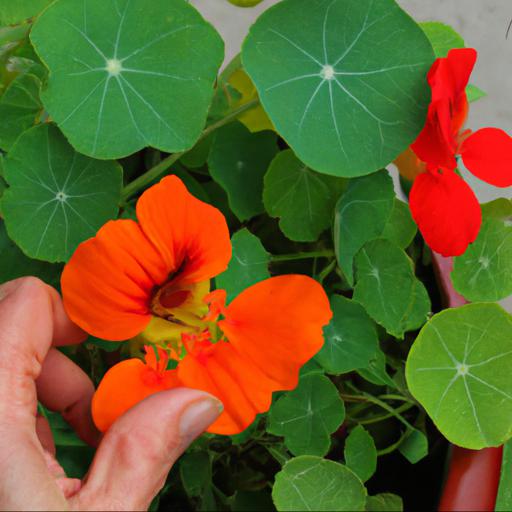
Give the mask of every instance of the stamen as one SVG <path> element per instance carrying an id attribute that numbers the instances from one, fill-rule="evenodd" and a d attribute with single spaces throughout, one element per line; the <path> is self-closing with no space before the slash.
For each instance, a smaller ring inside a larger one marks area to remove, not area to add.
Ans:
<path id="1" fill-rule="evenodd" d="M 225 290 L 219 289 L 208 294 L 204 297 L 203 302 L 209 306 L 209 313 L 202 319 L 206 322 L 215 322 L 221 314 L 225 313 L 226 306 L 225 305 L 227 298 L 227 294 Z"/>

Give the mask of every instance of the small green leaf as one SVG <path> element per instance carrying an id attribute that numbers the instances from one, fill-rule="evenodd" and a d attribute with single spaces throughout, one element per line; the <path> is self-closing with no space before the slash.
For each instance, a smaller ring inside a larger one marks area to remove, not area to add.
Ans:
<path id="1" fill-rule="evenodd" d="M 391 216 L 394 207 L 395 193 L 392 180 L 387 171 L 383 170 L 371 175 L 351 180 L 347 191 L 341 198 L 336 206 L 336 211 L 334 227 L 334 240 L 337 259 L 340 266 L 350 285 L 354 284 L 353 271 L 353 260 L 356 254 L 367 241 L 381 237 L 387 223 Z"/>
<path id="2" fill-rule="evenodd" d="M 252 7 L 260 3 L 261 3 L 262 0 L 228 0 L 230 3 L 239 7 Z"/>
<path id="3" fill-rule="evenodd" d="M 403 338 L 404 332 L 416 329 L 422 326 L 426 320 L 431 308 L 429 296 L 424 286 L 415 276 L 412 262 L 405 252 L 389 241 L 381 239 L 368 242 L 358 254 L 355 260 L 357 279 L 353 298 L 364 306 L 369 315 L 392 335 L 398 338 Z"/>
<path id="4" fill-rule="evenodd" d="M 406 366 L 406 376 L 409 389 L 413 396 L 421 403 L 440 431 L 450 442 L 467 448 L 474 449 L 500 445 L 510 437 L 512 420 L 512 379 L 510 369 L 512 365 L 512 316 L 505 312 L 498 304 L 470 304 L 454 309 L 448 309 L 437 314 L 424 326 L 410 351 Z"/>
<path id="5" fill-rule="evenodd" d="M 50 71 L 47 87 L 41 96 L 45 107 L 75 148 L 86 155 L 104 159 L 123 157 L 149 146 L 168 152 L 184 151 L 194 145 L 204 127 L 213 92 L 213 85 L 223 58 L 223 41 L 213 27 L 203 19 L 193 6 L 184 0 L 99 0 L 80 2 L 73 0 L 59 0 L 46 9 L 33 26 L 31 39 L 36 51 Z"/>
<path id="6" fill-rule="evenodd" d="M 263 190 L 263 179 L 270 163 L 277 152 L 277 139 L 275 133 L 268 131 L 252 133 L 241 123 L 237 121 L 218 130 L 215 135 L 208 160 L 210 172 L 214 180 L 222 186 L 228 195 L 230 207 L 242 222 L 264 211 L 262 198 Z"/>
<path id="7" fill-rule="evenodd" d="M 28 130 L 17 140 L 5 160 L 5 178 L 9 186 L 2 198 L 2 209 L 8 234 L 28 256 L 52 262 L 67 261 L 79 243 L 92 236 L 108 220 L 116 217 L 122 182 L 122 169 L 116 162 L 93 160 L 75 152 L 57 128 L 53 125 L 43 124 Z"/>
<path id="8" fill-rule="evenodd" d="M 466 93 L 468 102 L 471 103 L 475 102 L 482 98 L 487 96 L 487 93 L 475 85 L 473 84 L 469 84 L 466 88 Z"/>
<path id="9" fill-rule="evenodd" d="M 273 501 L 278 511 L 330 511 L 334 512 L 343 511 L 361 511 L 365 510 L 366 490 L 358 477 L 344 465 L 318 457 L 310 456 L 302 456 L 290 460 L 276 476 L 272 494 Z"/>
<path id="10" fill-rule="evenodd" d="M 181 457 L 179 462 L 180 474 L 183 486 L 188 496 L 193 497 L 200 497 L 207 487 L 211 485 L 212 474 L 211 469 L 211 462 L 208 452 L 190 452 L 185 454 Z"/>
<path id="11" fill-rule="evenodd" d="M 454 266 L 451 278 L 455 289 L 469 301 L 475 302 L 480 301 L 493 302 L 508 297 L 512 292 L 512 226 L 505 224 L 501 219 L 489 218 L 484 220 L 476 241 L 470 245 L 463 255 L 454 258 Z"/>
<path id="12" fill-rule="evenodd" d="M 232 237 L 232 258 L 226 271 L 216 277 L 216 283 L 217 287 L 227 290 L 227 302 L 231 301 L 244 290 L 250 286 L 270 277 L 269 266 L 270 260 L 270 256 L 257 237 L 244 228 L 236 233 Z"/>
<path id="13" fill-rule="evenodd" d="M 416 224 L 412 218 L 408 205 L 395 197 L 392 212 L 383 230 L 382 237 L 394 242 L 400 248 L 405 249 L 410 245 L 416 235 L 417 229 Z"/>
<path id="14" fill-rule="evenodd" d="M 451 26 L 438 22 L 423 22 L 419 24 L 427 36 L 434 50 L 435 57 L 438 58 L 446 57 L 450 49 L 466 47 L 463 39 Z"/>
<path id="15" fill-rule="evenodd" d="M 358 369 L 357 372 L 366 380 L 374 384 L 382 386 L 388 386 L 392 388 L 397 388 L 397 383 L 388 375 L 386 367 L 386 357 L 384 353 L 379 347 L 376 352 L 375 356 L 370 361 L 367 368 L 363 369 Z"/>
<path id="16" fill-rule="evenodd" d="M 507 512 L 512 510 L 512 440 L 508 440 L 503 446 L 503 453 L 502 458 L 500 479 L 495 508 L 495 512 Z"/>
<path id="17" fill-rule="evenodd" d="M 283 395 L 272 407 L 269 414 L 268 432 L 284 437 L 286 446 L 295 455 L 324 455 L 328 452 L 330 445 L 330 435 L 339 428 L 345 417 L 345 409 L 336 387 L 327 377 L 317 374 L 310 374 L 301 379 L 296 389 Z"/>
<path id="18" fill-rule="evenodd" d="M 418 462 L 428 455 L 428 440 L 424 433 L 419 430 L 413 429 L 400 445 L 398 449 L 403 456 L 412 464 L 414 464 Z"/>
<path id="19" fill-rule="evenodd" d="M 390 493 L 382 493 L 374 496 L 368 496 L 366 502 L 366 512 L 403 512 L 403 501 L 401 497 Z"/>
<path id="20" fill-rule="evenodd" d="M 345 442 L 344 454 L 347 467 L 351 469 L 364 483 L 375 473 L 377 466 L 377 452 L 373 438 L 361 425 L 357 425 L 350 433 Z"/>
<path id="21" fill-rule="evenodd" d="M 35 124 L 36 118 L 43 108 L 39 98 L 39 93 L 41 86 L 41 82 L 37 76 L 27 73 L 18 76 L 14 79 L 0 98 L 0 117 L 2 121 L 0 124 L 0 148 L 6 151 L 10 149 L 18 137 L 26 130 Z"/>
<path id="22" fill-rule="evenodd" d="M 507 223 L 507 225 L 512 225 L 512 199 L 499 198 L 494 200 L 487 203 L 481 204 L 482 213 L 485 218 L 492 218 L 499 219 Z"/>
<path id="23" fill-rule="evenodd" d="M 60 275 L 63 266 L 57 264 L 52 264 L 28 258 L 8 237 L 5 227 L 4 222 L 0 220 L 0 283 L 26 276 L 34 276 L 39 278 L 54 287 L 59 287 Z"/>
<path id="24" fill-rule="evenodd" d="M 270 216 L 280 218 L 279 225 L 283 233 L 290 239 L 296 241 L 314 241 L 318 239 L 319 235 L 331 225 L 334 207 L 339 196 L 346 186 L 346 182 L 342 179 L 323 175 L 311 170 L 297 158 L 291 150 L 286 150 L 278 154 L 272 162 L 264 179 L 263 201 L 266 209 Z"/>
<path id="25" fill-rule="evenodd" d="M 327 373 L 337 375 L 362 368 L 367 368 L 376 354 L 378 347 L 378 338 L 375 324 L 368 315 L 363 307 L 356 302 L 339 295 L 331 297 L 331 308 L 333 312 L 333 318 L 324 331 L 325 344 L 315 358 L 317 362 L 321 364 Z"/>
<path id="26" fill-rule="evenodd" d="M 13 25 L 39 14 L 44 8 L 50 4 L 53 0 L 0 0 L 0 25 Z"/>
<path id="27" fill-rule="evenodd" d="M 268 512 L 274 510 L 272 499 L 271 500 L 270 490 L 264 489 L 265 490 L 249 491 L 237 490 L 234 496 L 231 510 L 238 512 Z"/>
<path id="28" fill-rule="evenodd" d="M 304 163 L 319 172 L 338 176 L 351 177 L 364 175 L 386 166 L 414 141 L 424 124 L 430 93 L 425 77 L 434 59 L 431 46 L 420 27 L 392 0 L 284 0 L 265 11 L 251 28 L 242 48 L 242 58 L 244 67 L 256 86 L 263 106 L 277 130 Z"/>

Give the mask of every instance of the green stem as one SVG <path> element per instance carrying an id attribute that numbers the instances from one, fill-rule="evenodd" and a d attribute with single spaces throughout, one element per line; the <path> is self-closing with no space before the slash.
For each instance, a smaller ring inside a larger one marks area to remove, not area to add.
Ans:
<path id="1" fill-rule="evenodd" d="M 320 283 L 323 284 L 323 282 L 329 274 L 333 271 L 337 264 L 336 260 L 333 260 L 319 273 L 317 278 Z"/>
<path id="2" fill-rule="evenodd" d="M 323 250 L 307 252 L 301 252 L 288 254 L 276 255 L 271 256 L 271 262 L 281 262 L 321 257 L 329 258 L 334 256 L 334 251 L 330 249 Z"/>
<path id="3" fill-rule="evenodd" d="M 409 435 L 409 430 L 406 430 L 402 436 L 396 442 L 389 446 L 383 449 L 377 451 L 377 456 L 380 456 L 385 455 L 391 453 L 400 447 L 400 446 L 408 435 Z"/>
<path id="4" fill-rule="evenodd" d="M 134 180 L 124 187 L 121 197 L 122 203 L 126 202 L 129 198 L 136 194 L 150 183 L 159 177 L 172 165 L 180 159 L 187 151 L 174 153 L 165 158 L 156 165 Z M 207 127 L 202 133 L 197 142 L 202 140 L 221 127 L 236 119 L 245 112 L 253 108 L 259 104 L 259 100 L 256 99 L 241 106 L 231 112 L 223 118 Z"/>
<path id="5" fill-rule="evenodd" d="M 359 424 L 364 425 L 372 424 L 380 422 L 388 419 L 394 416 L 390 413 L 378 416 L 366 419 L 358 420 L 352 418 L 352 421 Z M 395 409 L 396 413 L 401 413 L 406 411 L 415 406 L 413 405 L 415 404 L 407 403 Z"/>

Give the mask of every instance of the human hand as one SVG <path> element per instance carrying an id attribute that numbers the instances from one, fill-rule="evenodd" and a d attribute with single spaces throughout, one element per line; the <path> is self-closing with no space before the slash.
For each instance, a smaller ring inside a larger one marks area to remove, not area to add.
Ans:
<path id="1" fill-rule="evenodd" d="M 35 278 L 28 277 L 12 281 L 0 286 L 0 510 L 142 510 L 147 508 L 164 483 L 171 466 L 193 440 L 205 430 L 220 414 L 221 404 L 217 399 L 200 391 L 182 388 L 158 393 L 144 400 L 113 424 L 101 441 L 90 469 L 84 481 L 68 478 L 54 457 L 55 449 L 48 421 L 36 415 L 38 400 L 50 409 L 61 412 L 82 439 L 95 445 L 100 439 L 90 417 L 90 402 L 95 389 L 88 376 L 76 365 L 54 347 L 61 345 L 83 342 L 87 335 L 71 322 L 65 314 L 60 297 L 56 291 Z"/>

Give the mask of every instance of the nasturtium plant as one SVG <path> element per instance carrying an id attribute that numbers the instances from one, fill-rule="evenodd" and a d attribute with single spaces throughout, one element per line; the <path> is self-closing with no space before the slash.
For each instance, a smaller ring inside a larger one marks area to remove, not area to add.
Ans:
<path id="1" fill-rule="evenodd" d="M 274 159 L 269 167 L 264 179 L 263 201 L 266 209 L 270 216 L 280 218 L 280 227 L 283 232 L 290 240 L 299 241 L 314 241 L 318 239 L 319 235 L 331 225 L 333 208 L 346 185 L 345 180 L 320 174 L 310 169 L 299 160 L 290 149 L 279 153 Z"/>
<path id="2" fill-rule="evenodd" d="M 330 435 L 339 428 L 345 417 L 344 405 L 334 384 L 324 375 L 312 374 L 301 378 L 298 387 L 277 400 L 271 409 L 267 429 L 270 433 L 280 436 L 284 436 L 286 447 L 295 455 L 316 455 L 323 456 L 329 451 L 330 443 Z"/>
<path id="3" fill-rule="evenodd" d="M 336 462 L 312 456 L 302 456 L 293 459 L 286 463 L 281 472 L 277 474 L 272 494 L 277 511 L 309 510 L 328 511 L 361 511 L 365 510 L 366 493 L 363 485 L 359 478 L 349 469 L 345 466 Z"/>
<path id="4" fill-rule="evenodd" d="M 340 199 L 335 208 L 334 233 L 334 241 L 338 263 L 344 274 L 349 284 L 353 285 L 354 281 L 353 261 L 355 256 L 365 243 L 373 239 L 380 238 L 389 222 L 395 206 L 395 195 L 392 180 L 386 170 L 371 175 L 351 180 L 346 192 Z"/>
<path id="5" fill-rule="evenodd" d="M 422 329 L 409 354 L 406 368 L 408 385 L 411 392 L 424 407 L 436 425 L 447 439 L 461 446 L 474 449 L 500 445 L 510 437 L 512 416 L 512 381 L 510 377 L 510 366 L 512 362 L 512 316 L 496 304 L 475 303 L 444 311 L 434 316 Z"/>
<path id="6" fill-rule="evenodd" d="M 368 368 L 372 360 L 376 357 L 378 348 L 378 337 L 375 324 L 360 304 L 340 295 L 334 295 L 331 299 L 331 307 L 333 311 L 333 318 L 324 331 L 325 341 L 324 345 L 314 359 L 324 368 L 327 373 L 337 375 L 349 372 L 358 369 Z"/>
<path id="7" fill-rule="evenodd" d="M 369 242 L 360 250 L 356 257 L 355 263 L 356 271 L 356 284 L 354 290 L 354 300 L 362 304 L 371 317 L 391 334 L 399 339 L 403 337 L 405 332 L 419 328 L 424 324 L 430 311 L 431 305 L 427 291 L 422 283 L 415 277 L 411 260 L 403 251 L 388 240 L 382 239 Z"/>
<path id="8" fill-rule="evenodd" d="M 252 133 L 241 123 L 235 122 L 220 129 L 215 135 L 208 159 L 208 163 L 213 179 L 222 186 L 228 196 L 230 207 L 238 218 L 242 221 L 246 220 L 264 211 L 262 196 L 264 175 L 277 150 L 276 136 L 273 132 L 267 131 Z"/>
<path id="9" fill-rule="evenodd" d="M 266 11 L 251 28 L 242 50 L 243 64 L 256 85 L 263 105 L 277 129 L 295 152 L 308 166 L 320 172 L 347 177 L 364 175 L 377 170 L 391 161 L 413 141 L 422 127 L 429 98 L 428 90 L 425 86 L 425 75 L 433 61 L 432 49 L 425 34 L 393 0 L 362 0 L 356 3 L 350 0 L 284 0 Z M 402 51 L 405 45 L 410 51 Z"/>
<path id="10" fill-rule="evenodd" d="M 296 511 L 309 510 L 392 511 L 440 508 L 441 468 L 452 453 L 504 445 L 501 479 L 495 508 L 508 511 L 512 428 L 512 316 L 495 303 L 512 296 L 512 136 L 500 128 L 465 129 L 469 105 L 486 94 L 469 80 L 478 52 L 466 46 L 463 35 L 441 21 L 416 22 L 395 0 L 276 0 L 270 3 L 253 0 L 0 0 L 0 284 L 33 275 L 59 291 L 66 315 L 89 335 L 84 343 L 58 348 L 96 385 L 90 414 L 98 430 L 106 433 L 133 406 L 144 408 L 155 393 L 190 388 L 207 392 L 223 403 L 219 415 L 182 455 L 149 510 Z M 83 478 L 77 499 L 88 490 L 98 464 L 90 465 L 94 452 L 41 394 L 38 410 L 49 422 L 57 449 L 56 457 L 68 477 Z M 232 60 L 224 64 L 224 43 L 216 28 L 214 9 L 219 2 L 232 25 L 251 15 L 255 18 L 240 48 L 227 44 Z M 482 205 L 459 169 L 461 164 L 476 177 L 501 190 L 501 198 Z M 143 435 L 155 442 L 160 425 L 152 417 Z M 425 468 L 440 476 L 425 485 Z M 152 454 L 142 446 L 136 462 Z M 32 321 L 24 310 L 17 321 Z M 131 465 L 129 453 L 118 463 Z"/>
<path id="11" fill-rule="evenodd" d="M 77 150 L 87 155 L 103 159 L 123 157 L 148 146 L 171 152 L 190 149 L 197 140 L 202 130 L 213 93 L 213 84 L 223 56 L 223 42 L 217 33 L 186 0 L 154 0 L 148 10 L 145 0 L 59 0 L 41 15 L 31 31 L 31 40 L 39 56 L 49 70 L 48 83 L 42 95 L 43 105 Z M 190 41 L 202 41 L 199 46 Z M 56 33 L 59 41 L 55 43 Z"/>
<path id="12" fill-rule="evenodd" d="M 78 153 L 72 148 L 55 125 L 45 124 L 32 128 L 21 135 L 9 152 L 4 164 L 4 177 L 9 186 L 2 197 L 1 206 L 9 236 L 14 240 L 27 256 L 51 262 L 67 261 L 79 243 L 93 235 L 100 226 L 117 215 L 121 185 L 121 167 L 115 162 L 94 160 Z"/>

